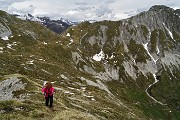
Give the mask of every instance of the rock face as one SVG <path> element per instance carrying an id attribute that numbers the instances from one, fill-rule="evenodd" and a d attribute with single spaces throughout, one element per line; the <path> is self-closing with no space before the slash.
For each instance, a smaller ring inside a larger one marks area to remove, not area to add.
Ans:
<path id="1" fill-rule="evenodd" d="M 60 35 L 55 34 L 36 22 L 20 20 L 12 16 L 3 13 L 1 18 L 7 20 L 0 23 L 5 27 L 0 28 L 0 31 L 11 31 L 11 36 L 8 41 L 0 40 L 0 79 L 4 85 L 4 75 L 17 73 L 23 75 L 24 78 L 29 79 L 35 84 L 30 86 L 41 86 L 43 82 L 50 80 L 61 94 L 55 94 L 56 106 L 57 109 L 62 106 L 61 110 L 51 116 L 57 119 L 65 118 L 65 113 L 71 113 L 72 119 L 82 119 L 87 112 L 87 119 L 115 119 L 113 120 L 126 119 L 180 119 L 179 113 L 180 104 L 179 100 L 180 76 L 180 23 L 179 10 L 174 10 L 165 6 L 152 6 L 149 11 L 143 12 L 126 20 L 116 21 L 102 21 L 91 23 L 87 21 L 81 23 L 76 26 L 72 26 Z M 35 104 L 36 109 L 27 109 L 27 112 L 36 112 L 40 117 L 47 114 L 41 103 L 40 95 L 37 91 L 33 91 L 34 97 L 26 99 L 30 102 L 36 99 L 38 107 Z M 82 113 L 78 116 L 74 116 L 74 113 Z M 34 114 L 29 114 L 28 117 L 32 118 Z M 45 112 L 44 113 L 37 113 L 36 110 Z M 6 107 L 2 109 L 3 113 Z M 21 119 L 20 115 L 17 119 Z M 0 103 L 1 106 L 5 103 Z M 23 102 L 24 105 L 28 104 Z"/>
<path id="2" fill-rule="evenodd" d="M 6 23 L 8 21 L 4 18 L 1 18 L 0 21 L 0 38 L 9 37 L 12 33 L 10 29 Z M 2 11 L 0 14 L 4 14 Z M 6 16 L 9 16 L 7 13 Z"/>
<path id="3" fill-rule="evenodd" d="M 19 79 L 14 77 L 9 77 L 11 78 L 7 79 L 0 83 L 0 92 L 1 90 L 0 95 L 0 100 L 10 100 L 14 98 L 13 92 L 16 91 L 25 89 L 26 84 L 22 83 L 23 82 Z"/>
<path id="4" fill-rule="evenodd" d="M 103 53 L 105 57 L 95 61 L 102 61 L 98 63 L 103 63 L 106 65 L 103 65 L 105 71 L 110 67 L 105 67 L 106 66 L 117 66 L 117 71 L 121 71 L 119 67 L 123 68 L 126 75 L 131 77 L 135 80 L 137 77 L 137 75 L 142 73 L 145 77 L 148 73 L 155 74 L 160 72 L 168 66 L 169 67 L 173 65 L 179 68 L 179 44 L 180 40 L 179 36 L 180 26 L 179 22 L 180 20 L 179 16 L 176 12 L 179 10 L 174 10 L 165 6 L 153 6 L 148 12 L 144 12 L 139 14 L 138 15 L 125 20 L 115 22 L 107 21 L 98 22 L 93 24 L 87 23 L 83 23 L 76 27 L 75 27 L 73 32 L 71 31 L 68 33 L 72 33 L 72 38 L 78 36 L 79 38 L 79 52 L 83 51 L 83 52 L 87 53 L 86 58 L 91 58 L 97 53 Z M 86 61 L 81 58 L 74 61 L 77 66 L 79 61 Z M 78 35 L 76 34 L 79 29 L 83 29 L 84 26 L 88 29 L 82 30 Z M 93 67 L 89 66 L 93 69 Z"/>
<path id="5" fill-rule="evenodd" d="M 10 30 L 1 24 L 0 25 L 1 29 L 0 34 L 1 39 L 2 38 L 6 36 L 8 37 L 9 36 L 12 34 Z"/>

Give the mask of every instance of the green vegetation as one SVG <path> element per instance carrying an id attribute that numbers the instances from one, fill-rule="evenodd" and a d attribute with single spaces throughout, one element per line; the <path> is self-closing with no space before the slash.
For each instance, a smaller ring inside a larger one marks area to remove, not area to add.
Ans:
<path id="1" fill-rule="evenodd" d="M 172 33 L 175 41 L 178 43 L 180 43 L 180 36 L 177 32 L 173 30 L 173 33 Z"/>
<path id="2" fill-rule="evenodd" d="M 158 99 L 166 103 L 168 103 L 169 106 L 173 107 L 173 109 L 175 109 L 180 110 L 180 100 L 179 102 L 180 94 L 179 96 L 180 88 L 180 84 L 178 80 L 174 76 L 174 75 L 176 76 L 180 76 L 175 74 L 177 74 L 178 73 L 174 72 L 175 73 L 173 76 L 171 73 L 168 68 L 168 70 L 167 71 L 163 71 L 160 77 L 159 76 L 159 80 L 160 80 L 158 84 L 157 84 L 152 88 L 151 92 L 153 96 L 157 96 L 157 100 Z M 161 86 L 167 86 L 165 87 L 159 87 Z M 176 69 L 175 71 L 177 71 Z"/>
<path id="3" fill-rule="evenodd" d="M 148 39 L 147 36 L 148 38 L 148 34 L 149 32 L 146 26 L 142 25 L 140 27 L 140 31 L 141 29 L 143 36 L 146 38 L 144 39 Z"/>
<path id="4" fill-rule="evenodd" d="M 158 35 L 158 30 L 156 29 L 152 31 L 151 34 L 150 40 L 151 44 L 151 50 L 152 54 L 154 52 L 158 52 L 156 50 L 158 39 L 159 38 Z M 163 42 L 163 37 L 162 40 Z"/>
<path id="5" fill-rule="evenodd" d="M 131 39 L 129 42 L 128 46 L 127 44 L 129 51 L 129 53 L 133 55 L 133 57 L 137 56 L 136 57 L 135 61 L 138 62 L 142 62 L 146 63 L 146 59 L 149 59 L 149 55 L 148 57 L 147 53 L 144 48 L 141 44 L 136 44 L 136 41 Z"/>

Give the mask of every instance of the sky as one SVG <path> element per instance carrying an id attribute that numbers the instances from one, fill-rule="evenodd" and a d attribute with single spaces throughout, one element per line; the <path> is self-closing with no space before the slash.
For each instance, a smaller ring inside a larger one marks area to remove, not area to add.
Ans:
<path id="1" fill-rule="evenodd" d="M 156 5 L 165 5 L 172 8 L 176 9 L 180 9 L 180 0 L 0 0 L 0 10 L 3 10 L 9 13 L 18 14 L 25 14 L 29 13 L 35 16 L 47 16 L 52 18 L 53 19 L 59 19 L 61 18 L 66 19 L 72 21 L 96 20 L 117 20 L 124 19 L 137 14 L 143 11 L 147 11 L 151 6 Z"/>

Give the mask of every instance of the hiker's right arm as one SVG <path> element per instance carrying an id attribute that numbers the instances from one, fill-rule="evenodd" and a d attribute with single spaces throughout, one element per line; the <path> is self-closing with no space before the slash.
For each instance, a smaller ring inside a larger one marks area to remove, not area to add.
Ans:
<path id="1" fill-rule="evenodd" d="M 43 87 L 42 90 L 42 92 L 45 92 L 45 87 Z"/>

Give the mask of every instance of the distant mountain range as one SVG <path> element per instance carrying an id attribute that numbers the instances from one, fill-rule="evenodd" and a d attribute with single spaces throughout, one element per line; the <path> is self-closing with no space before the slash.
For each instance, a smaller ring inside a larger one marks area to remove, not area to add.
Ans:
<path id="1" fill-rule="evenodd" d="M 24 15 L 19 15 L 15 14 L 13 15 L 23 20 L 34 21 L 42 23 L 42 24 L 48 28 L 56 33 L 60 34 L 60 33 L 64 32 L 67 28 L 73 25 L 77 25 L 78 23 L 79 22 L 74 22 L 66 20 L 62 18 L 58 20 L 53 20 L 49 17 L 34 17 L 34 16 L 30 14 Z"/>

